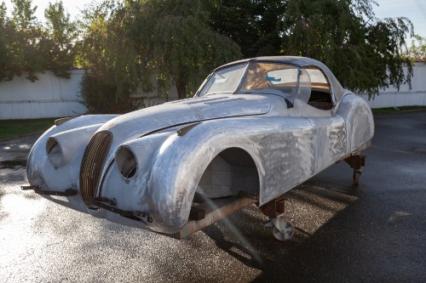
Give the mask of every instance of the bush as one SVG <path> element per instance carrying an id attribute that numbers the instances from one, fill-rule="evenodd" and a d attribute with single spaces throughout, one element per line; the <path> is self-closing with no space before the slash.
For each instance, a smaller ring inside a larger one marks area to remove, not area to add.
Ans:
<path id="1" fill-rule="evenodd" d="M 125 91 L 120 93 L 120 95 L 113 95 L 118 93 L 117 85 L 113 82 L 92 74 L 89 70 L 83 77 L 82 82 L 82 93 L 89 111 L 89 112 L 94 113 L 121 113 L 126 112 L 134 108 L 129 97 L 130 93 L 130 87 L 124 87 Z"/>

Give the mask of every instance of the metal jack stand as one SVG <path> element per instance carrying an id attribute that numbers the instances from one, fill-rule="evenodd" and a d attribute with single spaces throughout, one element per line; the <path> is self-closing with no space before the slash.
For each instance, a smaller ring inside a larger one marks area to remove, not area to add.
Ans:
<path id="1" fill-rule="evenodd" d="M 284 215 L 285 209 L 285 197 L 280 197 L 275 199 L 264 205 L 260 208 L 263 213 L 271 220 L 264 226 L 272 228 L 272 232 L 275 239 L 282 241 L 286 241 L 292 239 L 294 235 L 294 227 L 291 223 L 287 221 Z"/>
<path id="2" fill-rule="evenodd" d="M 365 165 L 365 156 L 360 154 L 361 155 L 352 155 L 349 157 L 345 159 L 345 162 L 349 164 L 349 165 L 353 170 L 353 174 L 352 181 L 353 181 L 352 185 L 356 188 L 359 184 L 359 179 L 362 173 L 363 169 Z"/>

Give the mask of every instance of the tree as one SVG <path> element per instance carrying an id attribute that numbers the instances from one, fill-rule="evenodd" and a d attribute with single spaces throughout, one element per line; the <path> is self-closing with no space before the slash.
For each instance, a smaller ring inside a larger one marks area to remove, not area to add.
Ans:
<path id="1" fill-rule="evenodd" d="M 379 88 L 394 84 L 398 87 L 403 83 L 410 80 L 412 73 L 412 65 L 410 60 L 404 55 L 405 37 L 412 33 L 412 26 L 409 20 L 402 18 L 379 20 L 375 18 L 372 5 L 375 3 L 371 0 L 280 0 L 275 1 L 263 0 L 237 0 L 239 1 L 221 0 L 214 10 L 212 26 L 219 32 L 229 36 L 239 42 L 245 56 L 276 55 L 281 54 L 307 56 L 321 60 L 330 67 L 345 87 L 373 95 L 378 93 Z M 403 72 L 403 66 L 408 66 L 408 73 Z"/>
<path id="2" fill-rule="evenodd" d="M 372 10 L 373 0 L 229 0 L 129 0 L 117 3 L 112 0 L 107 0 L 86 15 L 80 59 L 89 70 L 85 78 L 83 91 L 88 99 L 93 97 L 91 104 L 100 111 L 99 106 L 106 107 L 110 111 L 121 112 L 132 106 L 128 99 L 137 87 L 167 89 L 173 84 L 177 87 L 179 98 L 191 95 L 201 81 L 214 67 L 238 58 L 265 55 L 298 55 L 316 58 L 327 64 L 346 88 L 374 95 L 382 87 L 401 84 L 410 80 L 412 73 L 412 63 L 404 53 L 406 35 L 412 32 L 411 22 L 404 18 L 377 20 Z M 97 102 L 103 96 L 105 104 Z M 404 66 L 408 66 L 408 72 L 404 74 Z"/>
<path id="3" fill-rule="evenodd" d="M 7 17 L 6 8 L 4 4 L 0 4 L 0 81 L 5 79 L 10 80 L 16 75 L 18 76 L 24 74 L 32 81 L 37 79 L 36 74 L 47 70 L 53 71 L 57 76 L 68 77 L 69 75 L 68 71 L 73 67 L 74 63 L 76 33 L 75 24 L 70 21 L 69 16 L 65 12 L 61 1 L 50 5 L 45 13 L 48 25 L 44 26 L 35 19 L 36 6 L 33 6 L 31 0 L 12 0 L 13 4 L 12 17 Z"/>
<path id="4" fill-rule="evenodd" d="M 62 0 L 54 3 L 50 3 L 44 14 L 47 21 L 47 35 L 43 43 L 44 52 L 46 52 L 47 63 L 45 68 L 50 70 L 59 76 L 65 77 L 69 77 L 69 70 L 74 66 L 75 52 L 74 46 L 77 35 L 76 25 L 70 19 L 70 15 L 64 11 Z"/>
<path id="5" fill-rule="evenodd" d="M 381 21 L 376 19 L 373 12 L 371 0 L 315 0 L 311 1 L 301 0 L 290 0 L 286 11 L 282 45 L 283 53 L 313 57 L 318 59 L 327 64 L 345 87 L 372 95 L 377 94 L 380 87 L 386 87 L 393 84 L 398 87 L 403 83 L 409 81 L 412 75 L 412 62 L 404 56 L 405 36 L 412 32 L 412 26 L 410 21 L 404 18 L 388 19 Z M 403 66 L 408 66 L 408 73 L 404 75 Z"/>
<path id="6" fill-rule="evenodd" d="M 0 6 L 0 82 L 2 79 L 9 78 L 10 76 L 9 72 L 10 58 L 8 52 L 8 26 L 9 26 L 7 17 L 6 16 L 6 8 L 5 3 L 1 3 Z"/>
<path id="7" fill-rule="evenodd" d="M 237 43 L 241 48 L 242 53 L 244 57 L 252 57 L 260 55 L 276 55 L 280 53 L 282 39 L 281 34 L 283 30 L 283 15 L 285 14 L 287 6 L 287 1 L 277 0 L 211 0 L 210 3 L 211 14 L 210 23 L 214 30 L 228 37 Z"/>
<path id="8" fill-rule="evenodd" d="M 120 3 L 116 3 L 112 1 L 106 1 L 86 13 L 84 25 L 84 37 L 81 47 L 81 61 L 89 70 L 84 78 L 83 91 L 90 108 L 96 111 L 122 112 L 133 106 L 129 102 L 129 96 L 141 85 L 145 90 L 152 89 L 163 91 L 175 84 L 180 98 L 184 98 L 194 92 L 204 77 L 215 67 L 226 62 L 240 57 L 239 47 L 231 40 L 213 30 L 208 23 L 208 9 L 202 0 L 191 1 L 187 0 L 143 0 Z M 103 89 L 102 94 L 96 89 Z"/>
<path id="9" fill-rule="evenodd" d="M 34 14 L 37 8 L 36 6 L 32 6 L 31 0 L 12 0 L 14 7 L 12 13 L 12 17 L 8 25 L 8 54 L 10 58 L 11 65 L 9 66 L 11 74 L 11 77 L 25 73 L 28 79 L 33 81 L 37 79 L 35 73 L 43 71 L 43 56 L 41 56 L 40 47 L 40 43 L 43 37 L 43 31 L 37 22 Z"/>
<path id="10" fill-rule="evenodd" d="M 147 59 L 144 69 L 152 72 L 164 82 L 173 82 L 176 86 L 179 98 L 183 98 L 194 92 L 202 80 L 214 67 L 234 59 L 241 57 L 239 46 L 227 37 L 213 30 L 209 25 L 209 18 L 208 7 L 204 1 L 198 0 L 155 0 L 151 1 L 130 2 L 128 7 L 130 14 L 135 15 L 128 24 L 129 30 L 129 36 L 134 42 L 139 54 L 143 55 Z"/>
<path id="11" fill-rule="evenodd" d="M 36 19 L 35 15 L 36 9 L 37 11 L 37 6 L 32 7 L 32 1 L 30 0 L 12 0 L 13 5 L 14 3 L 14 8 L 12 14 L 12 18 L 15 25 L 19 30 L 28 30 L 34 27 Z"/>
<path id="12" fill-rule="evenodd" d="M 84 12 L 84 20 L 81 24 L 83 40 L 80 42 L 79 49 L 78 61 L 87 71 L 83 78 L 82 87 L 82 92 L 88 107 L 91 112 L 124 112 L 134 108 L 129 97 L 132 92 L 134 92 L 140 81 L 140 75 L 136 70 L 140 64 L 132 42 L 126 35 L 124 24 L 126 14 L 123 4 L 118 3 L 111 1 L 105 1 L 100 4 L 89 9 Z"/>

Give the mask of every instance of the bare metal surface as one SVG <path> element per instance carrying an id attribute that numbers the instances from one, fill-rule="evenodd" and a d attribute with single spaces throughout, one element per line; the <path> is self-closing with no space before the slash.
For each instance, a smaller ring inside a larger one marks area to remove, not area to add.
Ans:
<path id="1" fill-rule="evenodd" d="M 112 142 L 106 154 L 101 157 L 104 161 L 99 173 L 94 197 L 113 200 L 118 210 L 142 212 L 153 220 L 145 224 L 151 229 L 159 232 L 174 234 L 187 223 L 194 195 L 197 190 L 211 195 L 216 189 L 217 196 L 234 194 L 231 188 L 235 183 L 247 193 L 256 193 L 262 205 L 287 192 L 336 162 L 357 151 L 373 138 L 374 126 L 371 110 L 363 99 L 348 91 L 343 90 L 327 68 L 315 60 L 289 57 L 291 62 L 305 66 L 314 65 L 322 69 L 331 83 L 336 105 L 332 110 L 319 110 L 296 98 L 291 109 L 282 96 L 267 94 L 228 94 L 199 97 L 172 102 L 136 111 L 116 117 L 109 115 L 82 116 L 51 128 L 35 144 L 28 160 L 28 178 L 31 185 L 35 185 L 45 190 L 62 191 L 70 188 L 80 190 L 79 175 L 88 173 L 80 171 L 80 166 L 86 146 L 93 134 L 105 131 L 112 134 Z M 122 177 L 114 160 L 116 152 L 123 145 L 136 155 L 137 173 L 131 178 Z M 60 167 L 52 165 L 46 153 L 46 141 L 51 136 L 55 137 L 62 149 L 68 156 L 66 164 Z M 80 195 L 68 199 L 65 205 L 87 212 Z M 204 182 L 207 170 L 215 159 L 218 169 L 213 168 L 213 181 Z M 116 221 L 116 215 L 99 210 L 88 212 Z M 235 155 L 217 159 L 220 154 L 229 149 L 234 149 Z M 66 141 L 75 140 L 79 147 L 66 146 Z M 100 165 L 94 161 L 86 168 L 94 168 L 94 164 Z M 282 56 L 275 60 L 286 60 Z"/>

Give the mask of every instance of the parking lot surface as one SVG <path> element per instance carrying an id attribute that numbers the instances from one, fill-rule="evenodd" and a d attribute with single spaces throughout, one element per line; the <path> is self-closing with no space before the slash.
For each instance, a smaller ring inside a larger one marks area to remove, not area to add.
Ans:
<path id="1" fill-rule="evenodd" d="M 66 208 L 30 192 L 22 192 L 18 186 L 25 183 L 25 154 L 34 138 L 29 137 L 17 140 L 0 142 L 0 282 L 56 282 L 60 281 L 109 282 L 207 281 L 238 282 L 256 281 L 307 282 L 353 282 L 368 281 L 381 282 L 426 282 L 426 112 L 413 112 L 376 116 L 376 134 L 371 148 L 366 152 L 367 164 L 357 189 L 351 187 L 351 169 L 342 161 L 287 194 L 286 215 L 297 228 L 295 239 L 285 243 L 276 241 L 268 228 L 264 227 L 266 219 L 255 207 L 246 209 L 184 240 L 179 240 L 147 231 L 117 224 Z"/>

